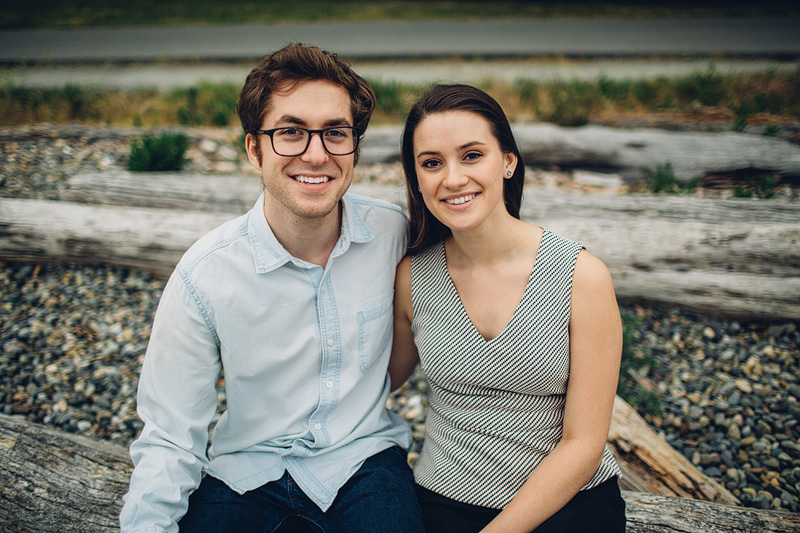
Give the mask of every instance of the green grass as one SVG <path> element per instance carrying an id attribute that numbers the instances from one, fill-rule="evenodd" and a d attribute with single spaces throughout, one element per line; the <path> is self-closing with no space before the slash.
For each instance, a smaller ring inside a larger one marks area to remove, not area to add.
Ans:
<path id="1" fill-rule="evenodd" d="M 790 16 L 800 11 L 789 2 L 762 2 L 754 6 L 750 2 L 732 0 L 720 6 L 706 7 L 685 1 L 660 2 L 656 5 L 638 2 L 545 1 L 539 2 L 522 1 L 444 0 L 415 1 L 309 0 L 302 2 L 286 2 L 282 0 L 234 0 L 226 2 L 210 0 L 119 0 L 112 2 L 101 0 L 6 0 L 0 13 L 0 29 L 105 27 L 226 24 L 261 24 L 305 22 L 404 20 L 480 20 L 504 18 L 633 17 L 760 16 Z"/>
<path id="2" fill-rule="evenodd" d="M 775 123 L 800 121 L 800 71 L 721 75 L 711 71 L 677 79 L 617 80 L 538 82 L 523 79 L 513 83 L 486 80 L 479 85 L 499 101 L 512 121 L 544 121 L 566 126 L 576 126 L 607 121 L 622 114 L 672 114 L 685 118 L 695 113 L 698 104 L 730 115 L 730 129 L 743 129 L 754 116 L 768 116 Z M 47 89 L 19 87 L 8 81 L 0 81 L 0 127 L 45 122 L 58 123 L 73 122 L 151 127 L 160 126 L 189 126 L 222 127 L 239 125 L 234 109 L 240 86 L 232 83 L 201 83 L 193 87 L 160 91 L 153 89 L 124 90 L 67 86 Z M 411 105 L 426 86 L 370 80 L 378 98 L 374 120 L 376 124 L 401 123 Z M 781 130 L 774 127 L 765 130 L 766 134 L 777 136 Z"/>
<path id="3" fill-rule="evenodd" d="M 678 181 L 675 176 L 671 163 L 668 162 L 663 165 L 657 165 L 655 169 L 644 168 L 642 169 L 645 173 L 647 177 L 647 189 L 652 193 L 679 194 L 691 194 L 697 187 L 700 179 L 696 177 L 685 184 Z"/>
<path id="4" fill-rule="evenodd" d="M 658 395 L 643 384 L 650 371 L 656 363 L 655 358 L 650 354 L 634 349 L 638 326 L 635 316 L 624 312 L 622 316 L 623 334 L 623 348 L 617 394 L 639 411 L 643 415 L 649 414 L 656 415 L 661 415 L 663 411 L 662 401 Z"/>
<path id="5" fill-rule="evenodd" d="M 774 176 L 766 175 L 760 175 L 746 184 L 738 184 L 733 187 L 733 196 L 739 198 L 750 198 L 755 197 L 761 199 L 767 199 L 775 197 L 775 189 L 778 181 Z"/>

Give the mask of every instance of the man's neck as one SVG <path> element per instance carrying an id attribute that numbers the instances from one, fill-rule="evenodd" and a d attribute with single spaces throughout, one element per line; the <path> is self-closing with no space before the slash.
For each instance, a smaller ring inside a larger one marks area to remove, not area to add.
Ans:
<path id="1" fill-rule="evenodd" d="M 311 219 L 298 217 L 294 215 L 272 216 L 265 207 L 265 215 L 268 223 L 276 238 L 291 255 L 302 260 L 325 267 L 329 258 L 341 235 L 342 215 L 342 206 L 341 201 L 338 207 L 324 217 Z"/>

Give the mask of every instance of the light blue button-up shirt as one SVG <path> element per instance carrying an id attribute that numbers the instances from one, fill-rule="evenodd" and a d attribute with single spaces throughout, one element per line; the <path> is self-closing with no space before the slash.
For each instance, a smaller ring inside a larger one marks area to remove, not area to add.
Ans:
<path id="1" fill-rule="evenodd" d="M 292 257 L 274 237 L 263 212 L 263 193 L 251 211 L 204 236 L 184 255 L 166 286 L 158 308 L 140 378 L 137 409 L 145 427 L 130 449 L 135 467 L 120 519 L 123 531 L 178 531 L 176 523 L 186 512 L 189 493 L 198 486 L 205 472 L 221 480 L 240 494 L 280 478 L 286 470 L 310 498 L 326 511 L 338 492 L 365 459 L 395 444 L 408 448 L 412 442 L 408 425 L 384 407 L 389 393 L 387 366 L 391 349 L 394 272 L 405 251 L 406 218 L 396 205 L 349 193 L 343 198 L 342 233 L 325 268 Z M 223 369 L 227 406 L 213 433 L 212 444 L 207 451 L 208 427 L 217 407 L 216 384 Z"/>

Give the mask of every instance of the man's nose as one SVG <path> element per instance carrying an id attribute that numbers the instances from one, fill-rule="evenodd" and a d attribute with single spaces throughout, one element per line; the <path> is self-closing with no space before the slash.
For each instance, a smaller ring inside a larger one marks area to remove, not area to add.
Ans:
<path id="1" fill-rule="evenodd" d="M 307 150 L 302 154 L 301 158 L 305 161 L 317 165 L 324 163 L 329 159 L 329 155 L 324 145 L 321 132 L 310 133 L 309 144 Z M 315 139 L 315 133 L 317 134 Z"/>

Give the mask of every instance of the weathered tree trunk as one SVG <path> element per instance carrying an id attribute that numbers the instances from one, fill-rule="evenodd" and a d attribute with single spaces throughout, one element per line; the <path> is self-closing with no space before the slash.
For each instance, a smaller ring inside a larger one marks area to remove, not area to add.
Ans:
<path id="1" fill-rule="evenodd" d="M 521 217 L 581 243 L 606 263 L 613 274 L 617 293 L 621 301 L 648 301 L 664 305 L 675 305 L 691 311 L 750 320 L 798 320 L 800 311 L 800 204 L 765 200 L 730 200 L 684 197 L 561 194 L 539 189 L 526 189 Z M 69 194 L 71 199 L 126 206 L 122 207 L 28 200 L 0 199 L 0 259 L 9 260 L 113 263 L 168 275 L 184 251 L 201 235 L 251 206 L 261 187 L 257 178 L 212 176 L 138 175 L 124 174 L 84 175 L 73 178 Z M 352 190 L 405 204 L 404 191 L 398 186 L 354 184 Z M 155 205 L 162 209 L 136 206 Z"/>
<path id="2" fill-rule="evenodd" d="M 640 178 L 644 176 L 643 168 L 654 169 L 670 163 L 677 180 L 685 182 L 699 176 L 746 173 L 750 175 L 773 173 L 791 179 L 800 177 L 800 148 L 786 141 L 757 135 L 728 132 L 724 133 L 680 132 L 651 129 L 622 129 L 599 126 L 586 126 L 578 128 L 564 128 L 548 124 L 526 124 L 515 126 L 515 136 L 527 164 L 536 166 L 550 164 L 566 168 L 599 169 L 616 172 L 627 178 Z"/>
<path id="3" fill-rule="evenodd" d="M 132 466 L 126 450 L 109 442 L 71 434 L 47 427 L 29 423 L 24 418 L 0 415 L 0 530 L 7 532 L 90 532 L 119 530 L 118 516 L 122 503 L 122 496 L 127 490 Z"/>
<path id="4" fill-rule="evenodd" d="M 727 200 L 704 198 L 657 196 L 607 196 L 567 195 L 538 190 L 527 190 L 522 209 L 522 218 L 579 242 L 605 262 L 612 273 L 618 297 L 624 301 L 645 301 L 678 306 L 691 311 L 749 320 L 797 320 L 800 316 L 800 204 L 763 200 Z"/>
<path id="5" fill-rule="evenodd" d="M 59 199 L 79 203 L 186 210 L 207 211 L 223 213 L 240 214 L 250 209 L 258 196 L 262 186 L 258 176 L 233 176 L 195 175 L 173 172 L 153 173 L 100 172 L 75 175 L 69 179 L 67 189 Z"/>
<path id="6" fill-rule="evenodd" d="M 208 231 L 233 217 L 228 214 L 146 208 L 129 208 L 34 200 L 0 199 L 0 259 L 10 261 L 63 262 L 91 264 L 112 264 L 134 268 L 168 277 L 182 255 L 194 241 Z"/>
<path id="7" fill-rule="evenodd" d="M 626 489 L 655 494 L 705 500 L 730 505 L 739 505 L 738 499 L 719 483 L 703 474 L 688 460 L 674 449 L 645 422 L 632 407 L 618 396 L 615 401 L 613 416 L 608 439 L 609 448 L 617 460 L 623 472 L 621 486 Z"/>
<path id="8" fill-rule="evenodd" d="M 800 178 L 800 148 L 786 141 L 757 135 L 729 132 L 725 133 L 681 132 L 652 129 L 623 129 L 592 125 L 576 128 L 566 128 L 544 123 L 512 125 L 516 140 L 526 164 L 536 167 L 556 166 L 568 169 L 600 170 L 617 173 L 628 179 L 639 179 L 645 176 L 644 168 L 652 169 L 670 163 L 677 180 L 685 182 L 697 176 L 746 174 L 752 176 L 766 172 L 790 179 Z M 362 162 L 385 162 L 399 159 L 401 128 L 397 126 L 371 127 L 367 132 L 362 151 Z"/>
<path id="9" fill-rule="evenodd" d="M 24 418 L 0 415 L 0 529 L 9 533 L 37 531 L 43 533 L 71 531 L 90 533 L 118 531 L 118 515 L 122 505 L 122 496 L 127 489 L 131 467 L 127 452 L 123 447 L 99 440 L 71 434 L 55 429 L 27 422 Z M 726 532 L 796 532 L 800 527 L 800 515 L 773 511 L 761 511 L 703 501 L 623 491 L 627 505 L 628 533 L 695 533 L 703 531 Z"/>
<path id="10" fill-rule="evenodd" d="M 795 533 L 800 530 L 800 514 L 775 511 L 764 511 L 682 498 L 655 495 L 631 491 L 623 491 L 623 497 L 626 501 L 627 533 Z"/>

